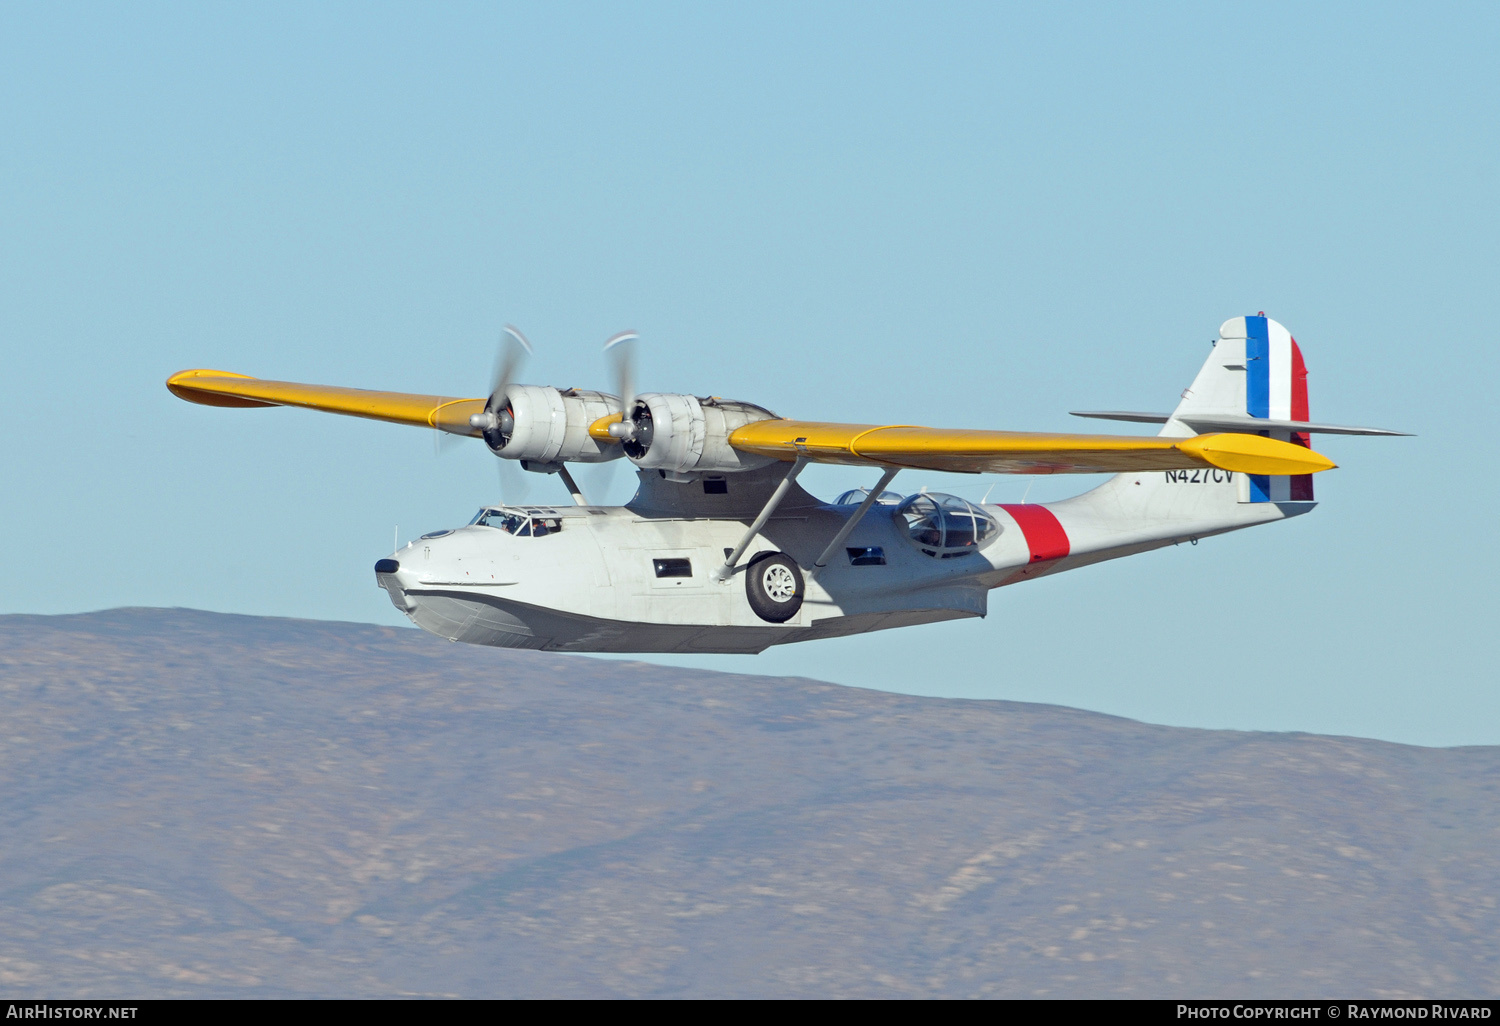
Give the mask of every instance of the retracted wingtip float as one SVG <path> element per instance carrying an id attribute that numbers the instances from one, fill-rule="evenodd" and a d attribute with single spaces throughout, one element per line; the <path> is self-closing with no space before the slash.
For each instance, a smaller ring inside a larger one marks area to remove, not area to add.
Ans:
<path id="1" fill-rule="evenodd" d="M 1394 435 L 1387 429 L 1343 427 L 1310 421 L 1302 351 L 1283 326 L 1261 315 L 1227 320 L 1207 361 L 1172 413 L 1078 412 L 1077 416 L 1164 425 L 1155 437 L 981 430 L 790 420 L 750 403 L 669 393 L 635 393 L 636 332 L 621 332 L 606 343 L 618 393 L 515 384 L 513 378 L 533 346 L 517 328 L 505 327 L 487 398 L 457 398 L 266 380 L 218 370 L 184 370 L 166 381 L 173 394 L 193 403 L 226 407 L 292 406 L 478 437 L 507 465 L 561 477 L 575 506 L 486 506 L 467 528 L 427 535 L 376 563 L 377 582 L 416 624 L 454 640 L 510 647 L 582 651 L 758 652 L 770 645 L 985 614 L 989 589 L 1099 561 L 1300 515 L 1314 508 L 1312 476 L 1336 465 L 1309 446 L 1310 434 Z M 999 474 L 1111 473 L 1107 482 L 1073 499 L 1041 504 L 982 504 L 923 490 L 905 498 L 885 490 L 900 471 Z M 637 496 L 624 507 L 589 506 L 567 467 L 622 458 L 640 470 Z M 873 486 L 820 503 L 795 483 L 810 462 L 878 469 Z"/>

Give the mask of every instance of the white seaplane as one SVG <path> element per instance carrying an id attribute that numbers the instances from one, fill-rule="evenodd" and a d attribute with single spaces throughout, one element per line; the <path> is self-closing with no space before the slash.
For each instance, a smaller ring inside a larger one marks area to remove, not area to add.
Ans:
<path id="1" fill-rule="evenodd" d="M 467 526 L 430 533 L 375 563 L 376 582 L 415 624 L 450 640 L 493 646 L 563 651 L 756 653 L 775 645 L 986 614 L 988 591 L 1052 573 L 1304 514 L 1313 508 L 1312 475 L 1335 466 L 1309 446 L 1309 434 L 1396 435 L 1400 432 L 1310 422 L 1305 364 L 1289 331 L 1263 314 L 1225 321 L 1207 361 L 1172 413 L 1078 412 L 1076 416 L 1164 425 L 1156 437 L 1033 433 L 787 420 L 751 403 L 679 394 L 633 392 L 629 331 L 605 344 L 616 360 L 620 394 L 511 383 L 520 358 L 531 349 L 519 331 L 507 328 L 494 386 L 488 399 L 461 399 L 289 383 L 209 370 L 185 370 L 167 379 L 170 391 L 191 403 L 230 407 L 295 406 L 480 437 L 496 456 L 562 479 L 575 504 L 485 506 Z M 902 469 L 1017 474 L 1111 473 L 1110 479 L 1085 493 L 1056 503 L 990 505 L 926 491 L 904 497 L 886 489 Z M 623 458 L 638 468 L 639 490 L 623 508 L 588 504 L 566 466 Z M 795 483 L 810 461 L 870 467 L 877 477 L 870 486 L 821 502 Z"/>

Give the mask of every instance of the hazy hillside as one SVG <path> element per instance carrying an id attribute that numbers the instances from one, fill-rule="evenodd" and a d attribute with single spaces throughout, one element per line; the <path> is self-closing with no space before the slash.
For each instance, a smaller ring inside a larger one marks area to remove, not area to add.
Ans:
<path id="1" fill-rule="evenodd" d="M 411 630 L 162 610 L 124 610 L 74 617 L 0 616 L 0 987 L 6 995 L 773 995 L 1500 996 L 1500 748 L 1431 750 L 1357 739 L 1162 728 L 1058 707 L 900 697 L 800 680 L 737 676 L 453 645 Z"/>

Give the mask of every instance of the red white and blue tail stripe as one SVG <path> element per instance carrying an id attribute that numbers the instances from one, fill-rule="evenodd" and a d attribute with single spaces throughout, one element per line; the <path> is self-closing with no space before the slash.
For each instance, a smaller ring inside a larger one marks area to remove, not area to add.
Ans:
<path id="1" fill-rule="evenodd" d="M 1262 314 L 1242 318 L 1245 343 L 1245 412 L 1251 417 L 1285 421 L 1309 421 L 1306 367 L 1299 346 L 1286 328 Z M 1313 501 L 1312 475 L 1288 476 L 1266 476 L 1250 475 L 1249 480 L 1249 502 Z M 1310 439 L 1306 433 L 1270 430 L 1262 433 L 1310 448 Z M 1221 337 L 1230 338 L 1237 326 L 1230 320 L 1221 330 Z"/>

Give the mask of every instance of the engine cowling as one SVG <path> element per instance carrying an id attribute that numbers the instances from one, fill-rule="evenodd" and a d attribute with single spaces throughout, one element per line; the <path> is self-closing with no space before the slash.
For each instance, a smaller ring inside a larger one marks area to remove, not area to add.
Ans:
<path id="1" fill-rule="evenodd" d="M 775 462 L 770 458 L 737 451 L 728 444 L 729 433 L 749 423 L 777 418 L 771 411 L 746 402 L 668 393 L 645 393 L 637 396 L 629 414 L 634 433 L 621 444 L 625 455 L 640 468 L 660 470 L 670 474 L 689 474 L 699 472 L 730 472 L 752 470 Z"/>
<path id="2" fill-rule="evenodd" d="M 599 420 L 621 412 L 619 397 L 602 392 L 529 385 L 510 385 L 505 388 L 504 403 L 493 404 L 496 415 L 493 425 L 482 430 L 485 442 L 497 456 L 545 465 L 566 462 L 599 463 L 618 458 L 621 454 L 619 445 L 601 442 L 590 436 L 589 426 Z"/>

